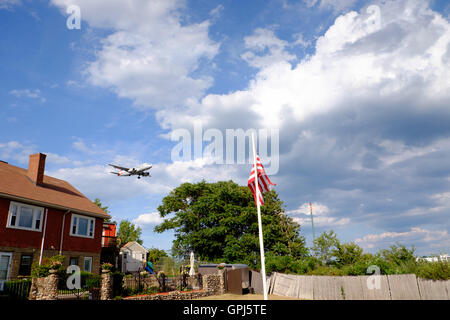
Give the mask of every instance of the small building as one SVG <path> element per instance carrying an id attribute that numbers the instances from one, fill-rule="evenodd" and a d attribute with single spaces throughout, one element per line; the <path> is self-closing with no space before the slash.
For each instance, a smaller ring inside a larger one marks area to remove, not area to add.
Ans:
<path id="1" fill-rule="evenodd" d="M 244 264 L 224 264 L 224 269 L 231 270 L 241 270 L 242 288 L 244 289 L 249 288 L 250 282 L 249 280 L 250 278 L 249 266 Z M 203 264 L 198 266 L 198 273 L 202 275 L 209 274 L 216 274 L 218 271 L 218 264 Z"/>
<path id="2" fill-rule="evenodd" d="M 121 272 L 126 273 L 135 273 L 143 269 L 143 262 L 147 260 L 147 249 L 137 242 L 135 241 L 126 243 L 120 250 L 119 255 L 120 256 Z"/>
<path id="3" fill-rule="evenodd" d="M 38 153 L 29 156 L 28 170 L 0 161 L 0 289 L 4 282 L 22 276 L 30 276 L 32 263 L 39 263 L 43 258 L 58 255 L 65 255 L 64 266 L 73 265 L 78 265 L 82 270 L 98 274 L 100 267 L 100 256 L 101 250 L 103 221 L 111 217 L 70 184 L 66 181 L 45 175 L 45 166 L 46 154 Z"/>

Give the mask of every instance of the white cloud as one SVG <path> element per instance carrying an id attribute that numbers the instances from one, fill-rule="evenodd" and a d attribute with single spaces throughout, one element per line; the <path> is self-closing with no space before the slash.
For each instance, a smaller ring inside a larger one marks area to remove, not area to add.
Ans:
<path id="1" fill-rule="evenodd" d="M 218 52 L 218 45 L 209 39 L 208 33 L 209 25 L 208 21 L 192 24 L 182 24 L 180 20 L 180 12 L 184 1 L 168 0 L 145 1 L 147 0 L 127 1 L 54 0 L 51 2 L 63 10 L 71 3 L 80 6 L 83 21 L 87 22 L 91 27 L 102 28 L 111 28 L 114 32 L 101 41 L 101 49 L 96 52 L 96 59 L 89 64 L 86 70 L 89 81 L 95 85 L 113 89 L 119 97 L 132 99 L 138 107 L 159 109 L 163 108 L 181 106 L 191 99 L 198 99 L 203 95 L 205 90 L 212 85 L 212 78 L 198 71 L 201 66 L 202 60 L 210 61 Z M 191 75 L 197 71 L 196 76 Z"/>
<path id="2" fill-rule="evenodd" d="M 11 90 L 10 93 L 18 98 L 24 97 L 34 99 L 39 99 L 42 103 L 46 101 L 46 100 L 42 95 L 40 90 L 38 89 L 24 89 L 20 90 L 14 89 L 15 90 Z"/>
<path id="3" fill-rule="evenodd" d="M 0 0 L 0 10 L 3 9 L 5 9 L 10 10 L 12 7 L 21 3 L 20 0 Z"/>
<path id="4" fill-rule="evenodd" d="M 319 4 L 319 8 L 326 9 L 330 8 L 334 10 L 336 12 L 343 11 L 353 6 L 357 1 L 358 0 L 303 0 L 307 6 L 308 7 L 312 7 L 316 5 L 317 4 Z"/>
<path id="5" fill-rule="evenodd" d="M 263 68 L 279 62 L 284 62 L 293 60 L 297 57 L 284 50 L 288 46 L 288 42 L 280 39 L 276 37 L 273 30 L 257 28 L 252 35 L 244 38 L 245 46 L 248 50 L 240 56 L 250 65 L 257 68 Z"/>
<path id="6" fill-rule="evenodd" d="M 142 214 L 132 221 L 132 222 L 138 226 L 145 228 L 150 227 L 154 225 L 162 223 L 165 219 L 161 218 L 158 212 L 153 212 L 151 213 Z"/>
<path id="7" fill-rule="evenodd" d="M 411 231 L 399 232 L 384 232 L 380 234 L 369 234 L 361 238 L 356 239 L 355 242 L 365 248 L 384 248 L 388 247 L 394 243 L 398 242 L 405 245 L 411 245 L 415 243 L 419 243 L 419 245 L 423 245 L 424 243 L 437 250 L 442 249 L 448 249 L 450 242 L 450 236 L 446 230 L 429 230 L 418 227 L 414 227 L 409 230 Z"/>
<path id="8" fill-rule="evenodd" d="M 0 143 L 0 159 L 6 161 L 17 161 L 23 164 L 28 164 L 29 155 L 35 153 L 35 146 L 22 144 L 16 141 L 10 141 L 8 142 Z"/>
<path id="9" fill-rule="evenodd" d="M 351 222 L 349 218 L 343 218 L 333 217 L 330 209 L 325 205 L 316 202 L 312 203 L 314 224 L 315 226 L 327 228 L 333 228 L 347 225 Z M 292 217 L 294 221 L 302 225 L 311 225 L 311 219 L 310 208 L 309 203 L 303 203 L 298 209 L 287 211 L 286 214 Z"/>

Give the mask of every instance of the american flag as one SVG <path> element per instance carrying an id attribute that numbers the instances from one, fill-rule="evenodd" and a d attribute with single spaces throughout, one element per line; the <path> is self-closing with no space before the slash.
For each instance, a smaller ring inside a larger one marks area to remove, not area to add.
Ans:
<path id="1" fill-rule="evenodd" d="M 259 195 L 260 204 L 264 206 L 264 200 L 262 194 L 264 192 L 268 192 L 269 190 L 269 186 L 272 185 L 277 185 L 272 183 L 266 174 L 263 166 L 258 155 L 256 157 L 258 181 Z M 255 169 L 253 164 L 250 176 L 248 180 L 248 185 L 254 196 L 256 206 L 257 204 L 256 192 L 255 179 Z"/>

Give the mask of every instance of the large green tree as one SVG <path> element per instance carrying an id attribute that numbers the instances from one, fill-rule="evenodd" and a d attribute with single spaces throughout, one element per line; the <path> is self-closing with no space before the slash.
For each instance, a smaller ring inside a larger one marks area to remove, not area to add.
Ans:
<path id="1" fill-rule="evenodd" d="M 140 227 L 137 227 L 132 223 L 128 220 L 123 220 L 120 222 L 118 234 L 119 245 L 122 246 L 126 244 L 127 242 L 134 241 L 138 242 L 140 244 L 144 243 L 143 242 L 140 238 L 142 231 Z"/>
<path id="2" fill-rule="evenodd" d="M 195 184 L 185 183 L 176 188 L 162 200 L 162 204 L 158 208 L 161 217 L 165 218 L 161 224 L 155 227 L 155 232 L 163 232 L 167 230 L 174 230 L 175 236 L 172 249 L 173 256 L 186 257 L 192 249 L 202 261 L 236 263 L 245 263 L 255 267 L 259 264 L 259 246 L 257 214 L 253 196 L 247 186 L 240 186 L 232 181 L 212 183 L 203 181 Z M 299 235 L 300 226 L 284 214 L 283 202 L 279 199 L 277 193 L 273 190 L 264 194 L 265 205 L 261 207 L 265 250 L 281 256 L 290 255 L 297 258 L 307 254 L 304 238 Z"/>

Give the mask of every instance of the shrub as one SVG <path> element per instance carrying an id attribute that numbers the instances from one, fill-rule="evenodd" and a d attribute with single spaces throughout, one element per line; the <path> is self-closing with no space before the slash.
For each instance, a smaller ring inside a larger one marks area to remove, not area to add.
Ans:
<path id="1" fill-rule="evenodd" d="M 100 288 L 101 284 L 101 276 L 97 275 L 93 275 L 91 274 L 90 276 L 86 278 L 85 283 L 86 287 L 89 289 L 96 288 Z"/>
<path id="2" fill-rule="evenodd" d="M 437 262 L 419 262 L 415 273 L 418 277 L 426 279 L 437 280 L 450 280 L 450 262 L 439 261 Z"/>

